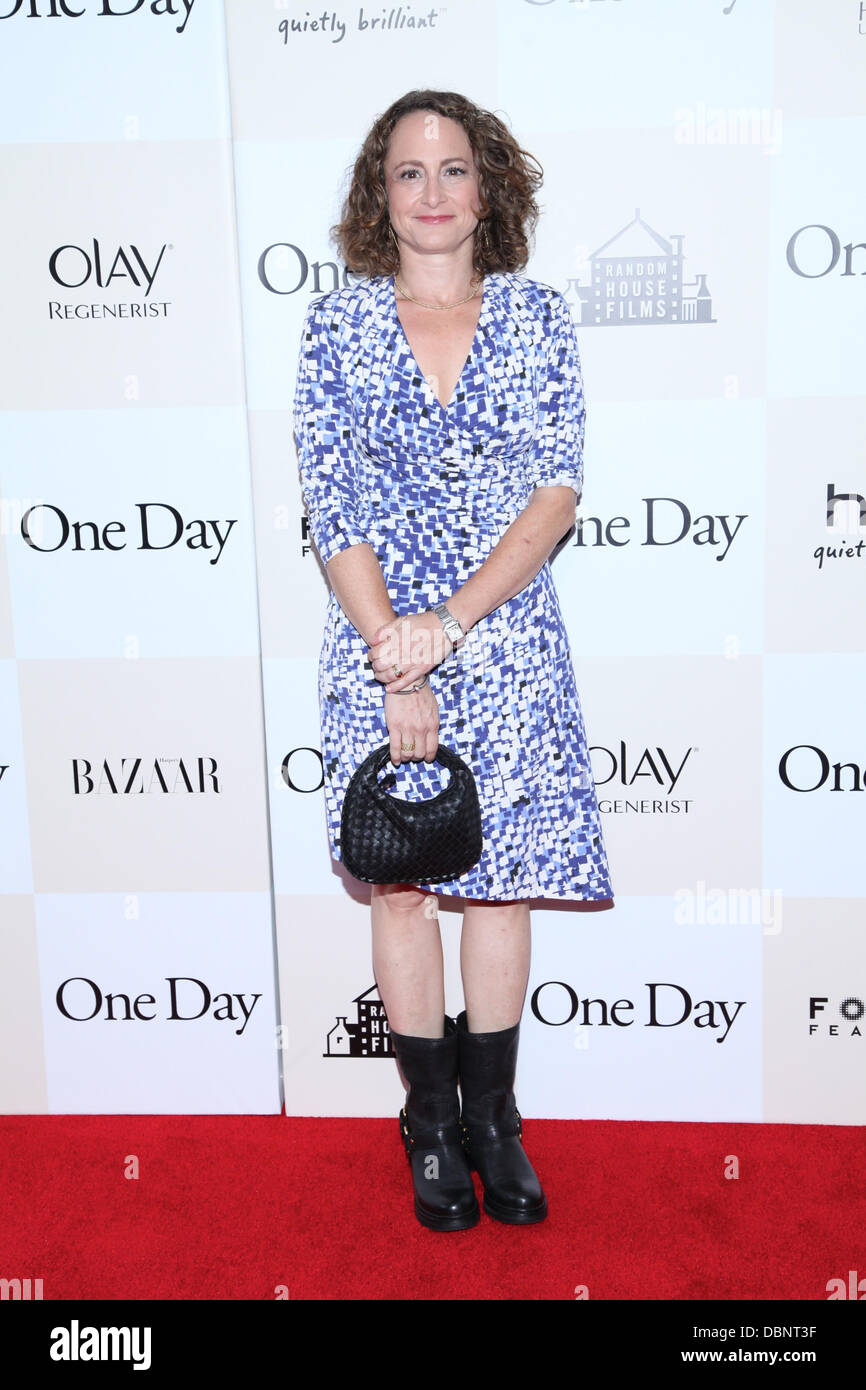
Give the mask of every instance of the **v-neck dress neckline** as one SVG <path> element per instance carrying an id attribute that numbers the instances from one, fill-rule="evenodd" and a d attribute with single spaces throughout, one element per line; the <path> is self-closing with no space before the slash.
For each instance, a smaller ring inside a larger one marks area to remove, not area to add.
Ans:
<path id="1" fill-rule="evenodd" d="M 450 419 L 458 403 L 457 398 L 465 378 L 475 360 L 482 332 L 485 327 L 492 297 L 492 273 L 488 273 L 483 279 L 481 305 L 474 335 L 468 354 L 447 406 L 443 405 L 429 384 L 412 349 L 397 310 L 395 275 L 389 276 L 385 283 L 391 312 L 400 336 L 404 355 L 421 379 L 422 389 L 432 403 L 446 419 Z"/>

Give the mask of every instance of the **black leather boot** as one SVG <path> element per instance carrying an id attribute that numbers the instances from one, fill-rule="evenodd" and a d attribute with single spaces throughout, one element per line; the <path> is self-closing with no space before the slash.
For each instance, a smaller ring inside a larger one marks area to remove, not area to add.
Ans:
<path id="1" fill-rule="evenodd" d="M 424 1226 L 437 1231 L 457 1231 L 475 1226 L 481 1217 L 471 1174 L 461 1142 L 457 1085 L 457 1035 L 454 1019 L 445 1017 L 445 1037 L 437 1039 L 401 1035 L 390 1029 L 395 1053 L 409 1088 L 400 1118 L 400 1130 L 412 1172 L 416 1216 Z"/>
<path id="2" fill-rule="evenodd" d="M 470 1167 L 477 1169 L 484 1186 L 483 1210 L 496 1219 L 507 1224 L 530 1224 L 539 1222 L 547 1216 L 547 1199 L 522 1145 L 522 1123 L 513 1092 L 519 1039 L 519 1023 L 508 1029 L 489 1033 L 470 1033 L 467 1028 L 467 1017 L 465 1011 L 458 1016 L 458 1067 L 462 1099 L 461 1132 Z"/>

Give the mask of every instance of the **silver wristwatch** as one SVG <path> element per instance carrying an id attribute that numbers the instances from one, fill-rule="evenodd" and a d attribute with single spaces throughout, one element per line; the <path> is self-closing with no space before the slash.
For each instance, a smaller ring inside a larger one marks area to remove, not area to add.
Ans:
<path id="1" fill-rule="evenodd" d="M 433 606 L 432 611 L 436 613 L 452 643 L 454 649 L 458 648 L 465 640 L 466 634 L 459 622 L 450 612 L 443 602 Z"/>

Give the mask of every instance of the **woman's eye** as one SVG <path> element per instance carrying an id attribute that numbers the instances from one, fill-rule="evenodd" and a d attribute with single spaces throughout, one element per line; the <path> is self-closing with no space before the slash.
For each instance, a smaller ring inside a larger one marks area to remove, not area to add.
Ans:
<path id="1" fill-rule="evenodd" d="M 455 173 L 463 175 L 467 172 L 462 166 L 449 166 L 446 172 L 450 173 Z M 403 170 L 399 177 L 402 181 L 410 175 L 416 174 L 420 171 L 414 168 Z"/>

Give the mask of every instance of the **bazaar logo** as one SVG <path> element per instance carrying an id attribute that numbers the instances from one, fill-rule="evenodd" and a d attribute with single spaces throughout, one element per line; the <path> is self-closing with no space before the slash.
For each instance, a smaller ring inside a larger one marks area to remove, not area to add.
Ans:
<path id="1" fill-rule="evenodd" d="M 712 301 L 704 273 L 689 281 L 683 281 L 683 234 L 675 234 L 666 239 L 646 223 L 636 208 L 635 217 L 588 257 L 590 279 L 586 286 L 576 279 L 570 279 L 564 296 L 572 307 L 571 294 L 575 294 L 574 318 L 582 326 L 634 326 L 646 324 L 700 324 L 717 322 L 712 316 Z"/>
<path id="2" fill-rule="evenodd" d="M 120 521 L 71 520 L 61 507 L 48 503 L 40 502 L 27 507 L 20 520 L 20 534 L 30 548 L 39 553 L 54 553 L 67 548 L 74 552 L 86 551 L 115 553 L 127 549 L 127 525 Z M 186 522 L 182 514 L 170 504 L 164 502 L 134 503 L 138 516 L 131 534 L 135 550 L 156 551 L 170 550 L 182 541 L 189 551 L 211 552 L 207 561 L 212 567 L 217 564 L 237 519 L 192 519 Z"/>
<path id="3" fill-rule="evenodd" d="M 145 287 L 144 298 L 149 295 L 167 247 L 164 243 L 149 264 L 138 247 L 131 243 L 127 247 L 103 248 L 94 236 L 88 249 L 74 244 L 64 244 L 54 249 L 49 258 L 49 273 L 56 283 L 67 289 L 80 288 L 91 283 L 102 289 L 110 288 L 116 280 L 124 282 L 124 289 L 129 283 L 137 289 Z"/>
<path id="4" fill-rule="evenodd" d="M 122 757 L 111 763 L 107 759 L 100 762 L 83 758 L 72 758 L 73 795 L 135 795 L 156 793 L 165 795 L 220 793 L 216 758 L 199 756 L 186 763 L 183 758 L 158 758 L 150 760 L 142 757 Z"/>
<path id="5" fill-rule="evenodd" d="M 674 1028 L 690 1022 L 695 1028 L 716 1034 L 715 1043 L 724 1043 L 746 1002 L 705 999 L 694 1001 L 691 993 L 681 985 L 668 982 L 646 982 L 646 1004 L 637 1018 L 632 1016 L 638 1006 L 628 998 L 618 999 L 612 1003 L 602 998 L 580 997 L 572 986 L 562 981 L 547 981 L 536 987 L 531 998 L 532 1013 L 540 1023 L 552 1027 L 562 1027 L 577 1020 L 580 1027 L 628 1027 L 642 1020 L 642 1027 Z"/>
<path id="6" fill-rule="evenodd" d="M 845 791 L 863 792 L 866 770 L 853 762 L 836 762 L 831 764 L 828 755 L 820 748 L 814 745 L 797 745 L 785 751 L 780 760 L 778 771 L 782 782 L 789 790 L 806 794 L 825 788 L 832 779 L 829 789 L 834 792 Z"/>
<path id="7" fill-rule="evenodd" d="M 179 4 L 172 0 L 126 0 L 125 7 L 122 0 L 101 0 L 94 12 L 99 17 L 125 18 L 137 13 L 142 7 L 155 16 L 184 16 L 182 24 L 175 26 L 175 33 L 183 33 L 189 19 L 195 0 L 182 0 Z M 68 0 L 35 0 L 26 0 L 26 18 L 75 19 L 85 17 L 86 11 L 82 8 L 71 8 Z M 4 13 L 0 13 L 0 19 L 9 19 L 21 12 L 25 0 L 11 0 L 11 7 Z"/>
<path id="8" fill-rule="evenodd" d="M 88 1022 L 99 1017 L 106 1021 L 154 1021 L 158 1016 L 157 997 L 152 993 L 142 993 L 135 996 L 121 992 L 104 993 L 97 983 L 86 977 L 70 977 L 62 982 L 56 991 L 55 1000 L 59 1012 L 69 1021 Z M 239 1036 L 243 1034 L 258 1001 L 264 996 L 260 993 L 213 993 L 206 983 L 194 977 L 165 977 L 169 988 L 161 1016 L 168 1021 L 197 1021 L 210 1011 L 216 1022 L 242 1023 L 232 1031 Z"/>
<path id="9" fill-rule="evenodd" d="M 334 1026 L 327 1035 L 325 1058 L 394 1057 L 385 1009 L 375 984 L 352 1001 L 356 1008 L 356 1021 L 349 1023 L 346 1016 L 338 1016 Z"/>
<path id="10" fill-rule="evenodd" d="M 716 561 L 724 561 L 748 514 L 706 514 L 694 515 L 688 505 L 679 499 L 667 497 L 648 497 L 641 499 L 645 506 L 645 513 L 639 534 L 643 536 L 639 544 L 649 547 L 673 546 L 684 540 L 690 533 L 694 545 L 719 551 L 713 556 Z M 626 516 L 616 516 L 605 520 L 595 516 L 579 516 L 576 522 L 574 545 L 581 547 L 623 547 L 631 542 L 632 536 L 619 534 L 630 530 L 632 523 Z"/>
<path id="11" fill-rule="evenodd" d="M 863 999 L 855 996 L 843 998 L 836 1009 L 831 1009 L 831 1019 L 837 1012 L 841 1022 L 819 1016 L 826 1014 L 830 1001 L 828 996 L 812 996 L 809 1000 L 809 1036 L 821 1035 L 834 1038 L 840 1036 L 862 1037 L 863 1020 L 866 1009 Z"/>
<path id="12" fill-rule="evenodd" d="M 866 268 L 856 270 L 853 264 L 854 250 L 865 253 L 857 259 L 861 264 L 866 257 L 866 243 L 847 242 L 843 247 L 836 232 L 826 224 L 807 224 L 793 233 L 786 247 L 786 258 L 789 269 L 802 278 L 822 278 L 836 269 L 843 249 L 845 253 L 844 268 L 838 273 L 845 278 L 866 274 Z"/>

